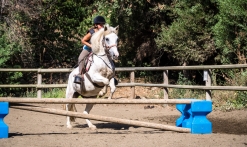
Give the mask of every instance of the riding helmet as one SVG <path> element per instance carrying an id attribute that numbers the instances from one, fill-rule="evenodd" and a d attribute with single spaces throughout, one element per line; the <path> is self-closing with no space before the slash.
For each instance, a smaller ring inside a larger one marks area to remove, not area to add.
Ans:
<path id="1" fill-rule="evenodd" d="M 93 21 L 94 24 L 99 24 L 104 23 L 105 25 L 106 22 L 104 17 L 102 16 L 96 16 Z"/>

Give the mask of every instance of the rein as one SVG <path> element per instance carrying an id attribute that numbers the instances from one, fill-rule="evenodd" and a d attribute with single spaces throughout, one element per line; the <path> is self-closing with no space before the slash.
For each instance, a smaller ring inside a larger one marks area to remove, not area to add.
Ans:
<path id="1" fill-rule="evenodd" d="M 100 56 L 107 56 L 109 60 L 109 56 L 106 54 L 102 55 L 98 55 L 94 54 L 103 61 L 107 66 L 108 67 L 113 71 L 112 67 L 109 67 L 111 66 L 107 64 L 106 61 Z"/>

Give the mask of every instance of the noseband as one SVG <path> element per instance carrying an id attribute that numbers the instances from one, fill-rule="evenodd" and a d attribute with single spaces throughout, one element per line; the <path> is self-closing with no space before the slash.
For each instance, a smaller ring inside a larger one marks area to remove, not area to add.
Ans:
<path id="1" fill-rule="evenodd" d="M 108 50 L 109 52 L 110 48 L 111 48 L 118 45 L 114 44 L 109 46 L 106 45 L 105 40 L 105 36 L 103 36 L 102 43 L 103 46 L 106 52 Z"/>

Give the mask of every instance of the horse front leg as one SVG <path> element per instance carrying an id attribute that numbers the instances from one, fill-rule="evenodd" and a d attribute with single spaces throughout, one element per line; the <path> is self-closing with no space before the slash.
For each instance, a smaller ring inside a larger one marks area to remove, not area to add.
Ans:
<path id="1" fill-rule="evenodd" d="M 91 78 L 94 84 L 95 83 L 100 83 L 98 84 L 103 83 L 105 85 L 109 85 L 109 79 L 108 79 L 104 77 L 99 74 L 95 73 L 94 76 L 91 77 Z"/>
<path id="2" fill-rule="evenodd" d="M 94 104 L 86 104 L 86 107 L 83 113 L 85 114 L 89 114 L 89 113 L 93 107 Z M 90 129 L 95 130 L 97 129 L 97 127 L 91 123 L 92 122 L 88 119 L 86 119 L 86 121 Z"/>
<path id="3" fill-rule="evenodd" d="M 110 87 L 110 96 L 107 98 L 110 99 L 112 98 L 114 93 L 116 89 L 115 80 L 116 79 L 112 78 L 111 77 L 109 85 Z"/>

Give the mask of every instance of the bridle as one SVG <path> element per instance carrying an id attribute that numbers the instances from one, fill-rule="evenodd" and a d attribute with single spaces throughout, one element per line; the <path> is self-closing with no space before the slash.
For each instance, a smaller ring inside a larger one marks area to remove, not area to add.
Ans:
<path id="1" fill-rule="evenodd" d="M 105 42 L 105 37 L 104 35 L 102 41 L 102 45 L 104 48 L 106 52 L 108 50 L 109 52 L 110 48 L 111 48 L 115 46 L 117 46 L 117 44 L 112 44 L 114 45 L 107 46 Z"/>

